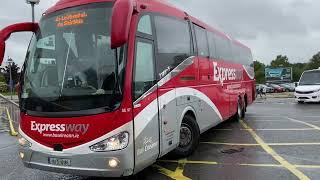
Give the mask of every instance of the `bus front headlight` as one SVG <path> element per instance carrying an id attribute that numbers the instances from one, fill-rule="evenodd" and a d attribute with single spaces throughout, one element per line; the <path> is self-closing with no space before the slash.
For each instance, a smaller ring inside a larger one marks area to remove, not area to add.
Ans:
<path id="1" fill-rule="evenodd" d="M 90 149 L 91 150 L 96 152 L 111 151 L 120 150 L 126 148 L 129 142 L 129 133 L 127 132 L 122 132 L 120 133 L 115 135 L 107 139 L 97 143 L 89 147 Z"/>
<path id="2" fill-rule="evenodd" d="M 19 136 L 18 141 L 20 146 L 25 147 L 31 147 L 32 144 L 26 139 L 20 135 Z"/>

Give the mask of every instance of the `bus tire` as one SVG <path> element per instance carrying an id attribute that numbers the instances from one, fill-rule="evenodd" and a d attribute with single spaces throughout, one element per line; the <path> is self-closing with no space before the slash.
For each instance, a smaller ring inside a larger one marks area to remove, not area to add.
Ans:
<path id="1" fill-rule="evenodd" d="M 177 157 L 186 157 L 192 154 L 196 149 L 199 143 L 200 137 L 200 130 L 198 125 L 194 117 L 189 115 L 185 115 L 182 121 L 182 123 L 180 129 L 180 133 L 179 144 L 177 148 L 172 151 L 173 155 Z"/>
<path id="2" fill-rule="evenodd" d="M 246 108 L 247 105 L 245 104 L 247 104 L 245 98 L 244 99 L 243 103 L 241 103 L 241 108 L 242 106 L 241 111 L 241 119 L 245 118 Z M 241 101 L 240 100 L 240 102 L 241 102 Z"/>
<path id="3" fill-rule="evenodd" d="M 244 110 L 242 107 L 241 103 L 241 99 L 239 98 L 238 100 L 236 113 L 233 115 L 232 120 L 235 121 L 240 121 L 240 119 L 241 119 L 243 114 L 245 113 L 243 112 Z"/>
<path id="4" fill-rule="evenodd" d="M 245 107 L 243 107 L 241 111 L 241 117 L 242 119 L 245 118 L 245 110 L 246 112 Z"/>

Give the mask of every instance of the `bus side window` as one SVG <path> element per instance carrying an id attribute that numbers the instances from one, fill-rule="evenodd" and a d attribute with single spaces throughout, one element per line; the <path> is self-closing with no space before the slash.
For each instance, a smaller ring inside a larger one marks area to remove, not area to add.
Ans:
<path id="1" fill-rule="evenodd" d="M 150 35 L 152 35 L 152 32 L 151 19 L 150 15 L 145 15 L 141 17 L 138 24 L 138 32 L 144 33 Z"/>
<path id="2" fill-rule="evenodd" d="M 214 36 L 216 44 L 216 49 L 217 57 L 222 60 L 232 61 L 234 59 L 232 53 L 231 49 L 231 45 L 230 40 L 220 35 L 215 34 Z"/>
<path id="3" fill-rule="evenodd" d="M 157 71 L 157 75 L 158 81 L 164 77 L 185 60 L 191 55 L 191 39 L 189 25 L 187 21 L 176 19 L 176 18 L 160 16 L 154 16 L 156 34 L 157 60 L 156 67 Z"/>
<path id="4" fill-rule="evenodd" d="M 214 35 L 212 32 L 208 32 L 208 38 L 209 48 L 210 54 L 210 58 L 215 59 L 217 58 L 216 51 Z"/>
<path id="5" fill-rule="evenodd" d="M 208 57 L 209 57 L 208 41 L 207 39 L 206 30 L 196 25 L 194 25 L 195 29 L 196 39 L 197 39 L 198 51 L 199 56 Z"/>
<path id="6" fill-rule="evenodd" d="M 134 96 L 134 100 L 136 100 L 147 91 L 155 84 L 154 61 L 154 55 L 153 44 L 146 41 L 142 41 L 138 40 L 136 44 L 136 54 L 135 58 L 134 75 L 134 90 L 133 94 Z"/>

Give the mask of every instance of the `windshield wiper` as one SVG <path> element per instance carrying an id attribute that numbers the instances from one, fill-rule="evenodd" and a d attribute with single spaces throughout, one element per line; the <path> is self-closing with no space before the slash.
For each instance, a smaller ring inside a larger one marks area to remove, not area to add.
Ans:
<path id="1" fill-rule="evenodd" d="M 60 93 L 60 98 L 62 95 L 63 90 L 65 79 L 66 72 L 69 56 L 71 46 L 71 42 L 72 38 L 70 38 L 68 45 L 67 56 L 65 62 L 64 70 L 63 72 L 63 76 L 61 88 Z M 73 34 L 73 32 L 70 33 Z"/>

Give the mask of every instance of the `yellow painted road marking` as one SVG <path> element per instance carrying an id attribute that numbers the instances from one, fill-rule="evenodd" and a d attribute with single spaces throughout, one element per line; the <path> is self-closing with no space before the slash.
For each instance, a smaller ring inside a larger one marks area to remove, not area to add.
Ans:
<path id="1" fill-rule="evenodd" d="M 284 167 L 283 165 L 279 164 L 262 164 L 244 163 L 220 163 L 213 161 L 201 161 L 185 160 L 184 163 L 189 164 L 195 164 L 212 165 L 232 165 L 243 166 L 260 167 Z M 314 169 L 312 168 L 320 169 L 320 165 L 293 165 L 294 167 L 299 168 Z M 177 160 L 159 160 L 159 162 L 174 163 L 179 163 L 179 161 Z M 173 172 L 172 170 L 171 172 Z"/>
<path id="2" fill-rule="evenodd" d="M 283 116 L 278 116 L 264 115 L 251 115 L 253 116 L 249 115 L 248 116 L 248 117 L 253 118 L 261 118 L 259 117 L 264 118 L 283 118 Z"/>
<path id="3" fill-rule="evenodd" d="M 13 124 L 13 122 L 10 115 L 8 108 L 6 108 L 6 111 L 9 122 L 10 130 L 10 134 L 13 136 L 17 136 L 18 134 L 15 130 Z"/>
<path id="4" fill-rule="evenodd" d="M 312 142 L 308 143 L 266 143 L 267 145 L 272 146 L 309 146 L 316 145 L 320 145 L 320 142 Z"/>
<path id="5" fill-rule="evenodd" d="M 210 130 L 217 131 L 232 131 L 234 129 L 212 129 Z"/>
<path id="6" fill-rule="evenodd" d="M 250 118 L 250 121 L 259 122 L 288 122 L 288 120 L 251 120 Z"/>
<path id="7" fill-rule="evenodd" d="M 291 128 L 287 129 L 252 129 L 255 131 L 305 131 L 316 130 L 313 128 L 294 128 L 290 129 Z M 247 129 L 241 129 L 244 130 L 249 130 Z"/>
<path id="8" fill-rule="evenodd" d="M 304 174 L 304 173 L 299 170 L 293 165 L 291 164 L 283 158 L 278 154 L 268 145 L 252 130 L 244 121 L 240 120 L 241 125 L 246 129 L 248 129 L 248 131 L 257 142 L 259 144 L 260 144 L 263 149 L 268 153 L 284 167 L 289 170 L 289 171 L 295 175 L 300 179 L 307 180 L 311 179 Z"/>
<path id="9" fill-rule="evenodd" d="M 270 129 L 264 128 L 260 128 L 256 129 L 252 129 L 255 131 L 312 131 L 317 129 L 311 128 L 285 128 L 279 129 L 281 128 L 276 129 L 268 128 Z M 236 130 L 238 129 L 211 129 L 214 131 L 231 131 Z M 244 128 L 240 129 L 242 131 L 246 131 L 249 129 L 242 129 Z"/>
<path id="10" fill-rule="evenodd" d="M 305 168 L 316 169 L 320 169 L 320 165 L 295 165 L 295 167 L 300 168 Z"/>
<path id="11" fill-rule="evenodd" d="M 221 164 L 213 161 L 199 161 L 185 160 L 184 163 L 187 164 L 201 164 L 212 165 L 216 165 Z M 179 161 L 175 160 L 157 160 L 160 162 L 176 163 L 180 162 Z"/>
<path id="12" fill-rule="evenodd" d="M 260 167 L 283 167 L 283 165 L 277 164 L 250 164 L 242 163 L 237 165 L 241 166 L 245 166 Z"/>
<path id="13" fill-rule="evenodd" d="M 287 119 L 283 120 L 251 120 L 250 118 L 250 121 L 255 122 L 287 122 L 290 121 L 288 122 L 292 121 Z M 306 120 L 303 122 L 320 122 L 320 120 Z"/>
<path id="14" fill-rule="evenodd" d="M 202 144 L 207 144 L 218 145 L 222 145 L 237 146 L 259 146 L 259 144 L 242 143 L 229 143 L 215 142 L 199 142 Z"/>
<path id="15" fill-rule="evenodd" d="M 287 117 L 289 120 L 303 124 L 304 124 L 310 127 L 316 129 L 314 130 L 319 130 L 320 132 L 320 127 L 317 126 L 306 122 L 302 121 Z"/>
<path id="16" fill-rule="evenodd" d="M 186 159 L 182 159 L 178 161 L 174 161 L 178 163 L 178 165 L 176 169 L 174 170 L 176 171 L 172 171 L 158 165 L 154 164 L 153 167 L 157 168 L 160 172 L 162 174 L 173 179 L 180 180 L 191 180 L 191 179 L 183 175 L 184 168 L 186 164 L 187 160 Z M 173 162 L 172 160 L 171 162 Z"/>
<path id="17" fill-rule="evenodd" d="M 220 163 L 212 161 L 198 161 L 186 160 L 185 163 L 188 164 L 195 164 L 212 165 L 229 165 L 246 166 L 263 167 L 282 167 L 282 165 L 278 164 L 255 164 L 239 163 Z M 180 162 L 179 161 L 175 160 L 159 160 L 159 162 L 176 163 Z"/>
<path id="18" fill-rule="evenodd" d="M 264 143 L 270 146 L 307 146 L 320 145 L 320 142 L 312 142 L 308 143 Z M 202 144 L 220 145 L 237 146 L 260 146 L 260 144 L 248 143 L 231 143 L 215 142 L 199 142 Z"/>

